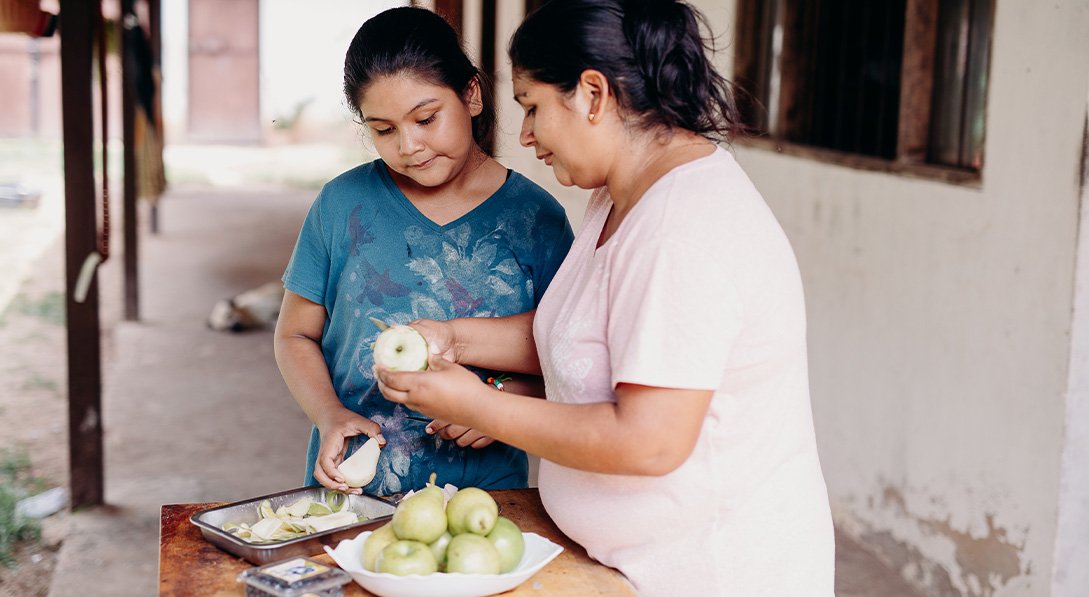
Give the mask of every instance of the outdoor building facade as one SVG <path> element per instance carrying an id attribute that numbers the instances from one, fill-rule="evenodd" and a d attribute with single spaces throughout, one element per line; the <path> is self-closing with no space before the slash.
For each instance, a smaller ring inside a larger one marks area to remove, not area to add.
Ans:
<path id="1" fill-rule="evenodd" d="M 899 0 L 881 20 L 869 2 L 829 1 L 818 15 L 797 1 L 693 0 L 710 19 L 722 68 L 747 86 L 765 135 L 735 143 L 732 148 L 782 224 L 799 260 L 807 301 L 811 389 L 819 450 L 837 525 L 927 594 L 939 596 L 1076 596 L 1089 582 L 1089 370 L 1089 211 L 1086 207 L 1089 82 L 1089 0 Z M 358 25 L 376 10 L 405 2 L 314 1 L 304 5 L 288 0 L 162 0 L 163 113 L 166 142 L 259 143 L 330 142 L 366 144 L 340 96 L 340 60 Z M 589 191 L 559 187 L 549 168 L 516 143 L 523 111 L 513 100 L 505 43 L 534 1 L 465 0 L 456 3 L 467 48 L 495 66 L 500 125 L 498 159 L 557 195 L 577 229 Z M 249 37 L 234 39 L 245 76 L 217 74 L 200 56 L 236 53 L 206 16 L 229 5 Z M 833 24 L 836 38 L 858 41 L 855 50 L 837 55 L 815 23 Z M 850 98 L 822 85 L 849 68 L 858 73 Z M 36 131 L 0 131 L 4 134 L 56 135 L 60 126 L 43 115 Z M 234 116 L 206 110 L 238 109 Z M 43 103 L 44 115 L 60 105 Z"/>

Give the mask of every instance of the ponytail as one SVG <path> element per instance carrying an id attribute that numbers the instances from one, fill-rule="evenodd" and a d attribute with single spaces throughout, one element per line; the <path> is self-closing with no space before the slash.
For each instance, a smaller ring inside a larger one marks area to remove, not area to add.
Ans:
<path id="1" fill-rule="evenodd" d="M 593 69 L 603 73 L 617 97 L 624 116 L 640 129 L 685 129 L 726 143 L 743 130 L 731 83 L 716 71 L 709 55 L 714 53 L 713 40 L 703 35 L 703 29 L 709 29 L 706 19 L 699 11 L 686 3 L 673 0 L 551 0 L 527 18 L 512 37 L 509 52 L 514 67 L 541 82 L 555 85 L 565 92 L 573 91 L 583 71 Z"/>

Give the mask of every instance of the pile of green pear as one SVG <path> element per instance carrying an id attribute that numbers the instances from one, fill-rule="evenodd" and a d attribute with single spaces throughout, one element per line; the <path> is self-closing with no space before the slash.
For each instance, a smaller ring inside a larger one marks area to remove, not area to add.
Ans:
<path id="1" fill-rule="evenodd" d="M 398 575 L 428 575 L 433 573 L 500 574 L 511 571 L 520 563 L 525 551 L 524 537 L 517 525 L 505 517 L 499 516 L 497 503 L 486 491 L 473 487 L 461 488 L 446 502 L 443 493 L 435 484 L 436 476 L 433 472 L 427 487 L 403 500 L 397 506 L 390 522 L 371 533 L 364 542 L 361 554 L 362 565 L 368 571 Z"/>

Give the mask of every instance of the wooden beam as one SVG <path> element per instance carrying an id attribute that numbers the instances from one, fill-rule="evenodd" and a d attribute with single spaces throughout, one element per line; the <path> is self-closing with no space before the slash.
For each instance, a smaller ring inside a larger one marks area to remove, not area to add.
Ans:
<path id="1" fill-rule="evenodd" d="M 497 7 L 496 0 L 483 0 L 481 14 L 481 51 L 479 68 L 485 75 L 491 79 L 490 92 L 492 96 L 490 100 L 494 107 L 496 101 L 496 82 L 500 80 L 497 71 L 496 43 L 497 37 Z M 493 126 L 490 145 L 495 148 L 496 130 Z"/>
<path id="2" fill-rule="evenodd" d="M 161 63 L 161 0 L 146 0 L 148 8 L 149 31 L 148 34 L 155 66 L 158 68 Z"/>
<path id="3" fill-rule="evenodd" d="M 124 315 L 126 320 L 134 321 L 139 319 L 138 281 L 138 247 L 137 226 L 138 218 L 137 203 L 138 199 L 135 127 L 136 116 L 135 93 L 135 62 L 132 56 L 131 35 L 142 34 L 139 29 L 135 30 L 127 28 L 125 22 L 127 18 L 135 18 L 135 0 L 120 0 L 121 16 L 118 22 L 117 38 L 121 40 L 121 88 L 123 155 L 123 213 Z"/>
<path id="4" fill-rule="evenodd" d="M 157 78 L 161 70 L 161 0 L 147 0 L 148 5 L 149 35 L 153 59 L 154 68 Z M 149 116 L 153 121 L 159 137 L 159 152 L 166 144 L 166 133 L 161 116 L 162 112 L 161 99 L 161 82 L 157 79 L 155 85 L 156 91 L 153 102 L 155 113 Z M 149 213 L 149 226 L 152 233 L 157 234 L 159 230 L 158 201 L 153 201 L 150 206 Z M 161 160 L 161 154 L 157 157 Z"/>
<path id="5" fill-rule="evenodd" d="M 455 29 L 460 35 L 464 28 L 463 21 L 463 0 L 435 0 L 435 12 L 445 18 Z"/>
<path id="6" fill-rule="evenodd" d="M 72 508 L 104 503 L 104 485 L 101 398 L 100 326 L 97 280 L 92 280 L 84 302 L 78 304 L 74 299 L 76 284 L 84 259 L 98 250 L 94 164 L 94 122 L 92 88 L 92 69 L 94 16 L 98 3 L 85 0 L 60 0 L 63 28 L 60 38 L 63 152 L 65 188 L 68 388 L 69 412 L 69 457 Z"/>

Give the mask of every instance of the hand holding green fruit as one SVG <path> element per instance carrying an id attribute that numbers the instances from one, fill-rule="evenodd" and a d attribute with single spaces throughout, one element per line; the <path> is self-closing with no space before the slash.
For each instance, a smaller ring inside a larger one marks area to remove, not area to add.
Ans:
<path id="1" fill-rule="evenodd" d="M 363 487 L 372 481 L 375 475 L 380 452 L 380 447 L 377 439 L 371 437 L 353 454 L 342 462 L 338 469 L 342 473 L 345 483 L 351 488 Z"/>

